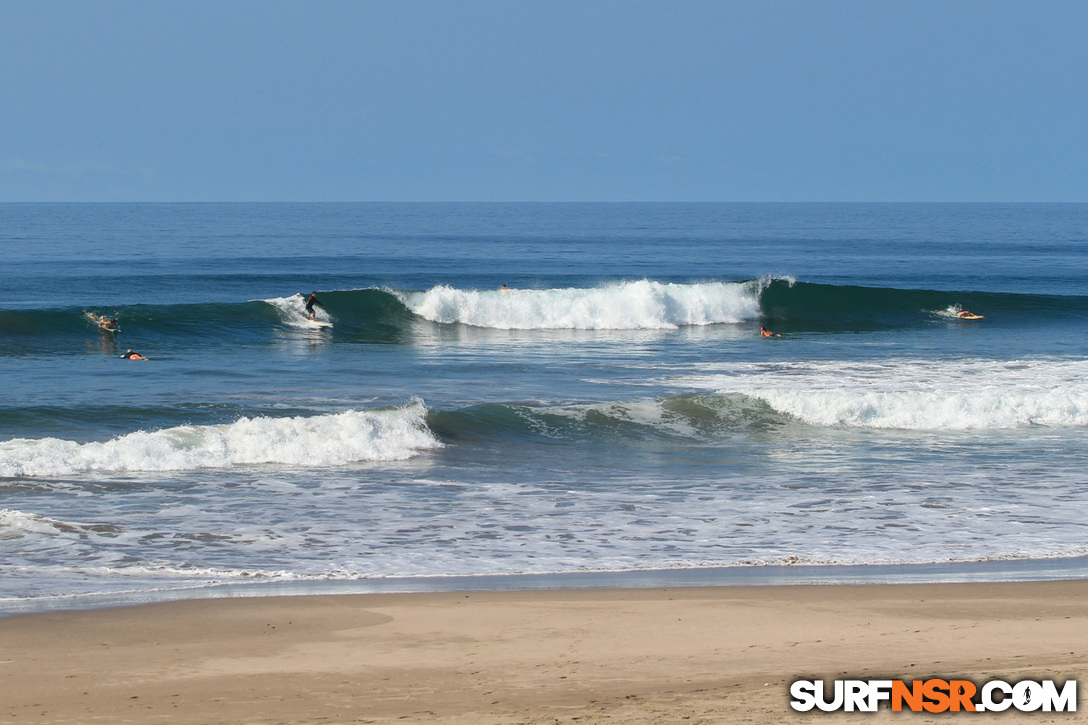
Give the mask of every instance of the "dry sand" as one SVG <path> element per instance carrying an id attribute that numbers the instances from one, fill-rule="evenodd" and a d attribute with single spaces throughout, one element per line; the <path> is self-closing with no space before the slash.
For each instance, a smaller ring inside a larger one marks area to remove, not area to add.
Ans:
<path id="1" fill-rule="evenodd" d="M 1081 677 L 1088 669 L 1088 581 L 981 584 L 741 587 L 281 597 L 198 600 L 101 610 L 22 615 L 0 619 L 0 723 L 654 723 L 775 723 L 802 720 L 875 722 L 1079 722 L 1082 713 L 919 715 L 908 713 L 801 715 L 789 709 L 788 683 L 796 678 L 953 676 L 972 680 Z"/>

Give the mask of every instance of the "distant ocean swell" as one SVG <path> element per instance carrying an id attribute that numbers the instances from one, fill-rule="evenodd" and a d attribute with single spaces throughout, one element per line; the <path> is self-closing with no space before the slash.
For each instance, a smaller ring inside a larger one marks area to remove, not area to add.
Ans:
<path id="1" fill-rule="evenodd" d="M 983 314 L 990 323 L 1044 325 L 1048 322 L 1088 318 L 1088 297 L 911 290 L 818 284 L 778 280 L 673 284 L 642 280 L 586 288 L 494 290 L 469 290 L 440 285 L 424 291 L 369 289 L 323 292 L 318 295 L 327 308 L 318 308 L 319 318 L 335 322 L 333 339 L 345 333 L 378 342 L 401 339 L 396 335 L 421 322 L 443 325 L 457 324 L 501 330 L 666 330 L 684 327 L 761 321 L 791 332 L 859 331 L 924 326 L 958 321 L 954 314 L 965 308 Z M 245 302 L 88 308 L 96 313 L 117 318 L 121 328 L 118 339 L 209 339 L 241 342 L 264 339 L 277 330 L 316 330 L 305 318 L 302 294 Z M 55 346 L 72 337 L 84 338 L 97 330 L 81 309 L 0 311 L 0 353 L 15 354 L 40 342 Z"/>
<path id="2" fill-rule="evenodd" d="M 760 304 L 762 317 L 787 330 L 822 332 L 859 331 L 929 326 L 935 323 L 957 322 L 956 313 L 967 308 L 985 316 L 992 323 L 1041 325 L 1050 321 L 1088 318 L 1088 297 L 1052 295 L 1006 294 L 965 291 L 906 290 L 845 285 L 830 285 L 776 280 L 766 286 L 761 295 Z"/>
<path id="3" fill-rule="evenodd" d="M 1028 363 L 1019 365 L 977 364 L 970 374 L 942 386 L 927 380 L 927 364 L 905 362 L 893 378 L 844 385 L 843 379 L 859 373 L 839 364 L 818 366 L 806 378 L 789 386 L 760 380 L 760 375 L 700 375 L 678 381 L 694 387 L 718 388 L 716 392 L 694 393 L 640 400 L 561 406 L 539 406 L 483 403 L 456 410 L 428 409 L 420 400 L 400 408 L 309 416 L 240 418 L 230 423 L 139 431 L 101 442 L 78 442 L 53 438 L 18 438 L 0 443 L 0 477 L 42 477 L 99 472 L 174 471 L 266 464 L 312 467 L 407 459 L 444 445 L 473 445 L 490 441 L 532 441 L 543 443 L 658 439 L 683 444 L 717 443 L 747 433 L 788 432 L 789 425 L 917 431 L 999 430 L 1021 428 L 1088 428 L 1088 362 Z M 1044 384 L 1024 382 L 1042 377 Z"/>

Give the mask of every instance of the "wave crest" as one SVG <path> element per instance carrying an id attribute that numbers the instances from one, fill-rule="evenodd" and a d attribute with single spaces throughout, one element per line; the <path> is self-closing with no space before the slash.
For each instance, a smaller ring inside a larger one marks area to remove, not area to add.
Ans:
<path id="1" fill-rule="evenodd" d="M 442 445 L 425 425 L 426 406 L 417 401 L 407 406 L 389 410 L 347 412 L 309 417 L 271 418 L 267 417 L 241 418 L 227 425 L 183 426 L 156 431 L 139 431 L 104 442 L 81 443 L 53 438 L 11 440 L 0 444 L 0 477 L 51 476 L 88 472 L 174 471 L 274 463 L 303 466 L 331 466 L 363 461 L 402 460 Z"/>
<path id="2" fill-rule="evenodd" d="M 753 397 L 763 400 L 775 410 L 814 425 L 907 430 L 989 430 L 1040 427 L 1062 428 L 1088 426 L 1088 396 L 1070 394 L 1064 391 L 1021 391 L 1005 392 L 991 391 L 977 394 L 912 391 L 902 392 L 802 391 L 781 389 L 752 392 Z"/>
<path id="3" fill-rule="evenodd" d="M 683 326 L 734 323 L 755 319 L 760 315 L 759 297 L 761 285 L 757 283 L 729 283 L 675 284 L 643 280 L 588 288 L 570 288 L 539 290 L 525 289 L 492 291 L 464 290 L 441 285 L 422 292 L 396 292 L 398 298 L 416 315 L 438 323 L 457 323 L 494 329 L 574 329 L 597 330 L 672 329 Z"/>
<path id="4" fill-rule="evenodd" d="M 1035 427 L 1066 428 L 1088 427 L 1088 386 L 1084 382 L 1088 361 L 995 361 L 965 360 L 956 362 L 895 360 L 879 364 L 816 362 L 774 365 L 737 365 L 716 374 L 680 377 L 673 382 L 716 391 L 720 395 L 740 394 L 763 402 L 775 411 L 815 426 L 911 430 L 996 430 Z"/>

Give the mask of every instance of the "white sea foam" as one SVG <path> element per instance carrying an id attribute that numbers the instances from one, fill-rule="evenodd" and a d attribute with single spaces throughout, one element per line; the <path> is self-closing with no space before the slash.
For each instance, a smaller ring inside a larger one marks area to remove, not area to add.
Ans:
<path id="1" fill-rule="evenodd" d="M 1030 427 L 1088 427 L 1088 361 L 1042 360 L 1005 362 L 988 360 L 940 361 L 894 360 L 881 363 L 803 362 L 772 365 L 742 364 L 701 375 L 683 376 L 674 382 L 727 394 L 741 394 L 762 400 L 777 411 L 814 425 L 912 430 L 979 430 Z"/>
<path id="2" fill-rule="evenodd" d="M 0 441 L 0 476 L 53 476 L 85 472 L 172 471 L 272 463 L 302 466 L 332 466 L 361 461 L 406 460 L 423 450 L 442 446 L 425 425 L 425 407 L 420 401 L 401 408 L 375 411 L 353 411 L 310 417 L 271 418 L 267 417 L 243 418 L 228 424 L 201 426 L 183 426 L 151 432 L 139 431 L 104 442 L 81 443 L 53 438 Z"/>
<path id="3" fill-rule="evenodd" d="M 459 323 L 481 327 L 503 329 L 584 329 L 588 330 L 671 329 L 683 326 L 734 323 L 755 319 L 759 314 L 760 283 L 733 283 L 669 284 L 644 280 L 606 285 L 594 288 L 573 288 L 538 290 L 524 289 L 493 291 L 464 290 L 445 286 L 438 286 L 423 292 L 397 292 L 397 296 L 414 313 L 429 320 L 442 323 Z"/>
<path id="4" fill-rule="evenodd" d="M 51 520 L 35 515 L 11 509 L 0 509 L 0 540 L 6 539 L 19 538 L 31 533 L 55 533 L 59 527 Z"/>
<path id="5" fill-rule="evenodd" d="M 305 297 L 301 294 L 296 294 L 288 297 L 282 297 L 263 299 L 262 301 L 275 307 L 279 313 L 283 323 L 289 326 L 304 329 L 315 329 L 315 327 L 307 317 L 305 306 Z M 327 313 L 321 308 L 315 306 L 315 313 L 318 320 L 327 322 L 331 321 Z"/>

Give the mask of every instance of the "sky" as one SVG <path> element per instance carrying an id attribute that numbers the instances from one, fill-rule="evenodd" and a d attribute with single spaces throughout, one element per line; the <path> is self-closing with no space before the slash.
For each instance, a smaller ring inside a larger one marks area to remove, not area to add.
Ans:
<path id="1" fill-rule="evenodd" d="M 306 0 L 170 0 L 3 0 L 0 4 L 0 201 L 1088 201 L 1088 2 L 980 0 L 645 1 L 641 0 Z"/>

